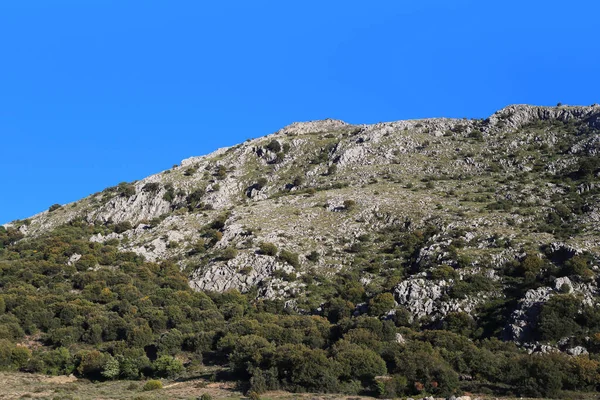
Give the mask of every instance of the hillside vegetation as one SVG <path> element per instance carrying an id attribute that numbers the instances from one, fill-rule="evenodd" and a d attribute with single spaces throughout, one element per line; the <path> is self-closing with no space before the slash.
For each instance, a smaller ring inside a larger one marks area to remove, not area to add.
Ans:
<path id="1" fill-rule="evenodd" d="M 0 227 L 0 369 L 49 374 L 71 374 L 95 380 L 192 377 L 203 364 L 223 367 L 213 380 L 239 381 L 241 390 L 258 395 L 268 390 L 362 394 L 385 397 L 428 394 L 445 396 L 464 391 L 495 394 L 555 397 L 573 391 L 596 391 L 600 382 L 600 310 L 597 305 L 600 254 L 600 105 L 585 107 L 510 106 L 483 120 L 432 119 L 361 125 L 329 120 L 293 124 L 275 133 L 206 156 L 190 158 L 171 169 L 134 183 L 123 183 L 69 205 L 52 205 L 47 212 Z"/>

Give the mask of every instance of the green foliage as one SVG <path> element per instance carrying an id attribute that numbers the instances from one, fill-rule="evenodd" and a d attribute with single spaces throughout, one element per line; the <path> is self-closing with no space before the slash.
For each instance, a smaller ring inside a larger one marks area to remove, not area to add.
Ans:
<path id="1" fill-rule="evenodd" d="M 300 263 L 298 254 L 289 251 L 284 249 L 280 251 L 279 255 L 279 259 L 283 261 L 296 268 L 300 267 Z"/>
<path id="2" fill-rule="evenodd" d="M 275 256 L 277 255 L 278 250 L 276 246 L 274 244 L 265 242 L 261 242 L 259 245 L 259 253 L 264 255 Z"/>
<path id="3" fill-rule="evenodd" d="M 163 388 L 162 382 L 158 380 L 149 380 L 143 385 L 142 390 L 147 391 L 159 390 Z"/>
<path id="4" fill-rule="evenodd" d="M 348 199 L 343 201 L 343 208 L 347 211 L 351 211 L 355 209 L 356 205 L 356 203 L 354 200 Z"/>
<path id="5" fill-rule="evenodd" d="M 392 310 L 395 306 L 395 301 L 393 295 L 390 293 L 384 293 L 374 296 L 369 302 L 369 314 L 375 316 L 381 316 Z"/>
<path id="6" fill-rule="evenodd" d="M 62 205 L 58 204 L 53 204 L 53 205 L 49 207 L 49 212 L 52 212 L 62 208 Z"/>
<path id="7" fill-rule="evenodd" d="M 124 232 L 133 228 L 131 223 L 128 221 L 123 221 L 114 225 L 114 232 L 119 234 Z"/>
<path id="8" fill-rule="evenodd" d="M 319 260 L 320 256 L 320 254 L 316 251 L 312 250 L 306 257 L 307 259 L 308 260 L 312 262 L 316 262 Z"/>
<path id="9" fill-rule="evenodd" d="M 142 191 L 148 192 L 151 193 L 155 193 L 159 191 L 160 189 L 160 184 L 156 182 L 150 182 L 152 183 L 147 183 L 142 187 Z"/>
<path id="10" fill-rule="evenodd" d="M 167 378 L 175 378 L 184 371 L 184 367 L 182 362 L 178 359 L 174 357 L 166 355 L 163 355 L 153 362 L 153 366 L 156 376 Z"/>
<path id="11" fill-rule="evenodd" d="M 540 339 L 547 341 L 554 341 L 562 338 L 571 336 L 579 332 L 580 328 L 575 319 L 579 319 L 579 311 L 582 303 L 576 298 L 570 295 L 556 295 L 543 305 L 541 310 L 537 327 Z"/>
<path id="12" fill-rule="evenodd" d="M 221 252 L 220 259 L 226 261 L 234 259 L 238 254 L 238 250 L 233 247 L 227 247 Z"/>
<path id="13" fill-rule="evenodd" d="M 274 139 L 270 141 L 265 147 L 270 151 L 277 153 L 281 151 L 281 146 L 279 142 L 276 140 Z"/>
<path id="14" fill-rule="evenodd" d="M 136 194 L 136 190 L 134 185 L 123 182 L 124 183 L 120 183 L 117 187 L 117 189 L 119 196 L 128 198 L 133 196 Z"/>

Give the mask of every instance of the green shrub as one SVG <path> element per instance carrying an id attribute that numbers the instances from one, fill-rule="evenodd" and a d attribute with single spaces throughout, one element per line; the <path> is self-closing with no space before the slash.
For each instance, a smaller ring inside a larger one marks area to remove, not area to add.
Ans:
<path id="1" fill-rule="evenodd" d="M 159 191 L 160 189 L 160 184 L 155 182 L 151 182 L 153 183 L 147 183 L 142 187 L 142 191 L 153 193 L 155 193 Z"/>
<path id="2" fill-rule="evenodd" d="M 168 378 L 175 378 L 184 371 L 183 363 L 178 359 L 174 357 L 163 355 L 153 362 L 153 367 L 155 372 L 157 376 Z"/>
<path id="3" fill-rule="evenodd" d="M 162 389 L 163 387 L 162 382 L 158 380 L 149 380 L 143 385 L 142 390 L 146 391 L 150 391 Z"/>
<path id="4" fill-rule="evenodd" d="M 279 142 L 277 140 L 273 139 L 272 141 L 267 144 L 266 149 L 275 153 L 277 153 L 281 151 L 281 146 Z"/>
<path id="5" fill-rule="evenodd" d="M 316 251 L 311 251 L 306 257 L 309 261 L 316 262 L 319 260 L 320 256 L 318 252 Z"/>
<path id="6" fill-rule="evenodd" d="M 221 253 L 220 257 L 219 257 L 221 260 L 226 261 L 234 259 L 238 254 L 238 250 L 233 247 L 226 247 Z"/>
<path id="7" fill-rule="evenodd" d="M 280 260 L 281 260 L 287 263 L 296 268 L 300 266 L 300 263 L 298 254 L 291 252 L 287 250 L 281 250 L 280 254 L 279 255 Z"/>
<path id="8" fill-rule="evenodd" d="M 224 165 L 219 165 L 215 174 L 216 178 L 221 180 L 225 179 L 227 175 L 227 170 Z"/>
<path id="9" fill-rule="evenodd" d="M 209 393 L 205 393 L 201 395 L 198 400 L 211 400 L 213 399 L 211 395 Z"/>
<path id="10" fill-rule="evenodd" d="M 383 315 L 388 312 L 394 308 L 396 304 L 393 295 L 390 293 L 383 293 L 377 295 L 369 301 L 369 314 L 375 316 L 379 316 Z"/>
<path id="11" fill-rule="evenodd" d="M 131 229 L 132 229 L 132 224 L 128 221 L 123 221 L 114 225 L 114 232 L 119 234 Z"/>
<path id="12" fill-rule="evenodd" d="M 259 253 L 264 255 L 275 256 L 277 255 L 278 250 L 276 246 L 274 244 L 265 242 L 261 242 L 259 245 Z"/>
<path id="13" fill-rule="evenodd" d="M 304 177 L 300 176 L 296 176 L 298 177 L 295 177 L 292 183 L 292 184 L 294 187 L 298 187 L 303 185 L 305 180 L 304 181 Z"/>
<path id="14" fill-rule="evenodd" d="M 252 185 L 252 188 L 257 190 L 259 191 L 263 189 L 266 185 L 267 183 L 267 179 L 262 177 L 258 179 L 255 184 Z"/>
<path id="15" fill-rule="evenodd" d="M 63 207 L 59 204 L 53 204 L 53 205 L 49 207 L 49 212 L 52 212 L 57 210 Z"/>
<path id="16" fill-rule="evenodd" d="M 120 183 L 117 188 L 118 192 L 118 193 L 121 197 L 125 197 L 127 198 L 131 197 L 136 194 L 136 190 L 134 185 L 126 183 Z"/>
<path id="17" fill-rule="evenodd" d="M 353 200 L 345 200 L 343 203 L 343 208 L 347 211 L 352 211 L 356 206 L 356 202 Z"/>

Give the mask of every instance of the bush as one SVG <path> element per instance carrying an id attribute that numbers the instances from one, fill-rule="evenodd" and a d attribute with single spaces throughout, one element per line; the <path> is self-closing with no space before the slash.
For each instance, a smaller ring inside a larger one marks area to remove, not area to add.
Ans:
<path id="1" fill-rule="evenodd" d="M 300 263 L 298 254 L 285 250 L 281 250 L 279 257 L 282 261 L 286 262 L 292 266 L 296 268 L 300 266 Z"/>
<path id="2" fill-rule="evenodd" d="M 265 242 L 261 242 L 259 245 L 259 253 L 265 255 L 273 256 L 277 255 L 278 250 L 276 246 L 274 244 Z"/>
<path id="3" fill-rule="evenodd" d="M 211 395 L 209 393 L 205 393 L 201 395 L 198 400 L 211 400 L 213 399 Z"/>
<path id="4" fill-rule="evenodd" d="M 266 147 L 268 150 L 273 152 L 277 153 L 281 151 L 281 146 L 279 142 L 277 140 L 273 139 Z"/>
<path id="5" fill-rule="evenodd" d="M 295 177 L 292 183 L 293 186 L 296 187 L 302 186 L 304 183 L 304 178 L 302 176 L 298 176 L 296 177 Z"/>
<path id="6" fill-rule="evenodd" d="M 128 221 L 118 222 L 114 227 L 114 232 L 118 234 L 122 233 L 128 230 L 132 229 L 132 224 Z"/>
<path id="7" fill-rule="evenodd" d="M 154 183 L 148 183 L 143 186 L 142 190 L 146 192 L 149 192 L 154 193 L 159 191 L 160 189 L 160 184 L 158 183 L 152 182 Z"/>
<path id="8" fill-rule="evenodd" d="M 476 130 L 472 130 L 469 134 L 469 137 L 478 140 L 483 140 L 483 135 L 481 131 L 477 129 L 474 129 Z"/>
<path id="9" fill-rule="evenodd" d="M 146 391 L 150 391 L 162 389 L 163 387 L 162 382 L 158 380 L 150 380 L 146 382 L 143 387 L 142 390 Z"/>
<path id="10" fill-rule="evenodd" d="M 320 256 L 318 252 L 316 251 L 311 251 L 306 257 L 309 261 L 316 262 L 319 260 Z"/>
<path id="11" fill-rule="evenodd" d="M 63 207 L 59 204 L 53 204 L 53 205 L 49 207 L 49 212 L 52 212 L 57 210 Z"/>
<path id="12" fill-rule="evenodd" d="M 383 293 L 377 295 L 369 301 L 369 314 L 373 316 L 379 316 L 383 315 L 388 312 L 394 308 L 396 304 L 393 295 L 390 293 Z"/>
<path id="13" fill-rule="evenodd" d="M 259 191 L 263 189 L 266 185 L 267 183 L 267 179 L 265 178 L 259 178 L 253 186 L 251 187 Z"/>
<path id="14" fill-rule="evenodd" d="M 345 200 L 343 203 L 343 208 L 347 211 L 352 211 L 356 206 L 356 202 L 353 200 Z"/>
<path id="15" fill-rule="evenodd" d="M 181 361 L 175 358 L 170 356 L 165 355 L 160 357 L 153 363 L 153 367 L 155 372 L 157 376 L 168 378 L 175 378 L 185 370 Z"/>
<path id="16" fill-rule="evenodd" d="M 226 261 L 234 259 L 238 254 L 238 250 L 233 247 L 226 247 L 221 253 L 220 257 L 219 257 L 221 260 Z"/>
<path id="17" fill-rule="evenodd" d="M 126 197 L 128 198 L 136 194 L 136 190 L 134 185 L 125 183 L 120 183 L 117 188 L 119 195 L 122 197 Z"/>
<path id="18" fill-rule="evenodd" d="M 224 165 L 219 165 L 215 174 L 217 178 L 217 179 L 221 180 L 225 179 L 227 175 L 227 171 Z"/>

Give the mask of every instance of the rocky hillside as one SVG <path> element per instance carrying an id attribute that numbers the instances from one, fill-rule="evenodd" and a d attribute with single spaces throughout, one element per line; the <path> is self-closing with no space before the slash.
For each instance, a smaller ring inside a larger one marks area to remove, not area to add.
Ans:
<path id="1" fill-rule="evenodd" d="M 49 211 L 5 226 L 33 238 L 73 221 L 104 225 L 111 229 L 88 237 L 90 242 L 111 243 L 121 251 L 135 252 L 149 261 L 174 260 L 189 277 L 189 285 L 196 291 L 225 291 L 233 288 L 258 298 L 279 299 L 298 313 L 325 313 L 324 304 L 343 291 L 357 314 L 365 312 L 368 300 L 388 292 L 396 302 L 388 311 L 425 325 L 440 324 L 450 316 L 463 315 L 487 321 L 477 327 L 533 347 L 539 339 L 559 340 L 558 347 L 575 348 L 568 337 L 545 336 L 536 328 L 541 306 L 554 297 L 570 292 L 581 307 L 598 305 L 597 275 L 600 252 L 600 107 L 540 107 L 517 105 L 504 108 L 485 120 L 441 119 L 412 120 L 356 126 L 332 119 L 291 124 L 275 133 L 203 156 L 190 158 L 169 170 L 132 183 L 122 183 L 74 203 L 52 207 Z M 87 260 L 91 269 L 104 267 L 98 259 Z M 82 255 L 73 253 L 68 262 L 78 264 Z"/>

